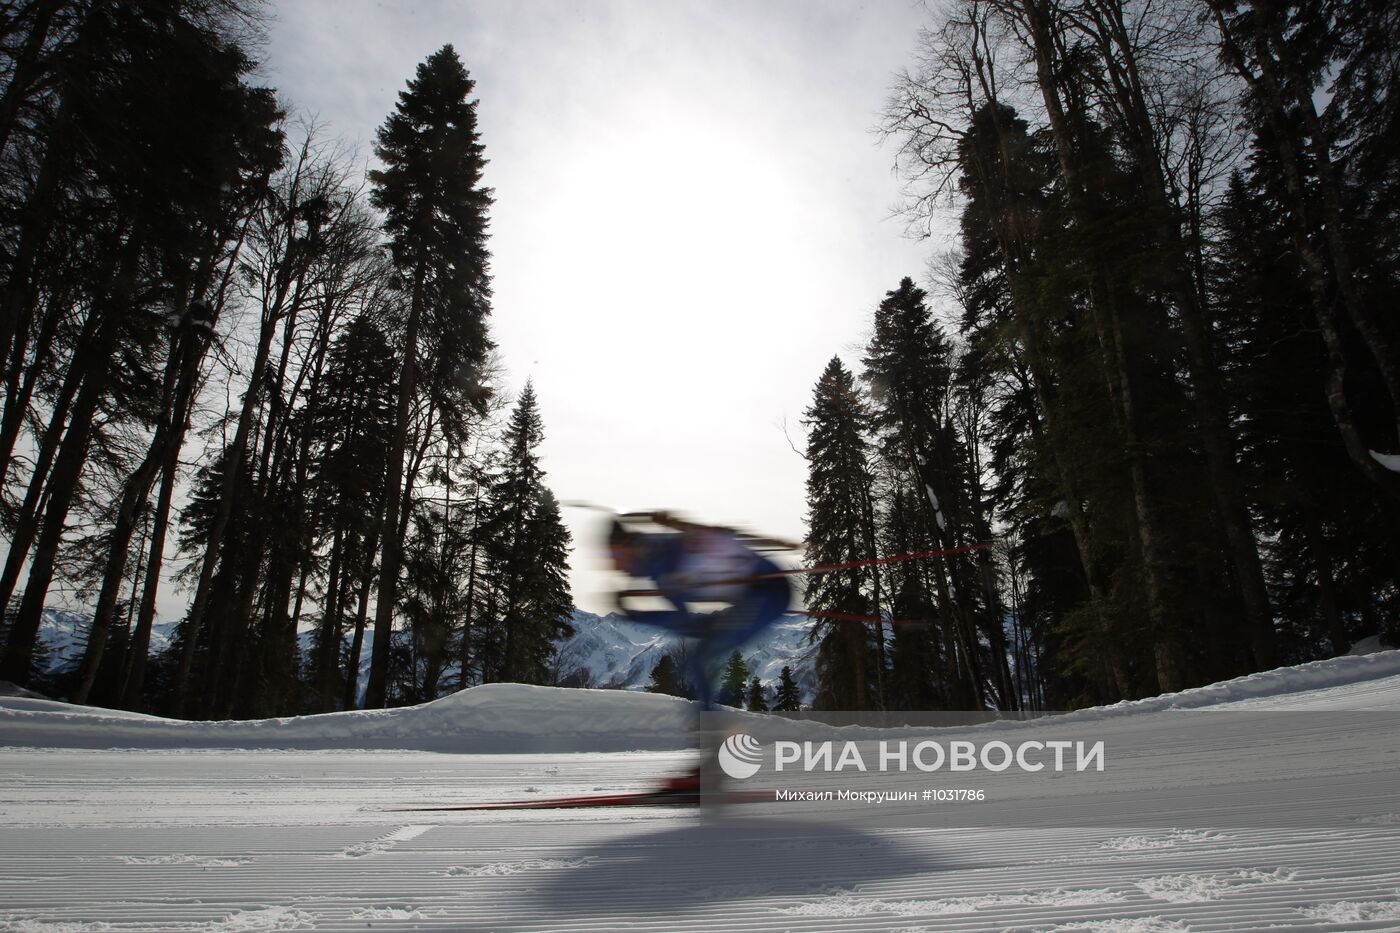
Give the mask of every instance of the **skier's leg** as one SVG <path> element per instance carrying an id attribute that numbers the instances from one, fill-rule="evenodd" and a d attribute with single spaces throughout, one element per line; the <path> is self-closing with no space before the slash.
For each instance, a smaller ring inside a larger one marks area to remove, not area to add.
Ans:
<path id="1" fill-rule="evenodd" d="M 780 618 L 790 605 L 790 590 L 786 581 L 775 581 L 751 589 L 731 608 L 716 616 L 708 644 L 713 657 L 720 657 L 739 648 Z"/>
<path id="2" fill-rule="evenodd" d="M 699 637 L 687 639 L 684 675 L 690 687 L 694 690 L 702 712 L 708 712 L 714 708 L 714 690 L 711 681 L 711 670 L 713 653 L 710 647 L 710 638 L 703 634 Z"/>
<path id="3" fill-rule="evenodd" d="M 735 651 L 782 616 L 790 604 L 790 589 L 785 580 L 750 588 L 739 601 L 723 612 L 710 617 L 711 627 L 704 641 L 704 663 L 707 670 L 712 670 L 717 661 Z M 707 820 L 723 820 L 726 812 L 725 798 L 728 782 L 718 764 L 717 751 L 728 735 L 740 727 L 736 716 L 727 710 L 714 710 L 708 705 L 700 717 L 705 724 L 698 735 L 702 742 L 701 788 L 707 793 L 702 802 L 710 804 L 703 812 Z"/>

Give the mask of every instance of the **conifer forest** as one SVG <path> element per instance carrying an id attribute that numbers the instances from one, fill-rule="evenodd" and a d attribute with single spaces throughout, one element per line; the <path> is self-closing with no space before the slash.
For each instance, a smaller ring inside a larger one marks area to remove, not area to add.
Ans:
<path id="1" fill-rule="evenodd" d="M 810 612 L 816 707 L 829 710 L 1064 709 L 1149 696 L 1342 653 L 1365 636 L 1400 643 L 1400 6 L 1385 0 L 946 0 L 935 4 L 870 118 L 906 192 L 899 219 L 927 244 L 928 263 L 849 312 L 858 344 L 838 347 L 813 382 L 793 454 L 806 459 L 806 539 L 793 567 L 855 567 L 805 576 L 794 608 Z M 346 141 L 266 83 L 256 65 L 269 14 L 256 0 L 20 0 L 0 4 L 0 534 L 0 679 L 82 703 L 195 719 L 259 718 L 422 703 L 480 683 L 558 684 L 557 643 L 574 632 L 570 566 L 598 544 L 573 541 L 540 459 L 550 397 L 502 389 L 505 360 L 492 337 L 491 190 L 472 64 L 447 43 L 416 65 L 372 139 Z M 79 663 L 55 679 L 44 664 L 43 614 L 62 604 L 90 615 Z M 768 691 L 738 657 L 725 682 L 727 702 L 787 711 L 800 705 L 791 669 Z M 182 594 L 173 638 L 153 643 L 161 590 Z M 653 674 L 660 692 L 681 692 L 670 662 Z"/>

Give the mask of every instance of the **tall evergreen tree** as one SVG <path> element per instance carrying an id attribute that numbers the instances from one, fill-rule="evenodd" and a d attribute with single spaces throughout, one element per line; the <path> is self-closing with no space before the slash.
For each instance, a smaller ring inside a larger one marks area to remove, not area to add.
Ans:
<path id="1" fill-rule="evenodd" d="M 801 697 L 799 688 L 794 678 L 790 667 L 785 665 L 781 670 L 779 682 L 775 690 L 774 702 L 772 707 L 773 711 L 798 711 L 801 707 Z"/>
<path id="2" fill-rule="evenodd" d="M 1219 214 L 1222 233 L 1218 275 L 1222 327 L 1232 342 L 1231 385 L 1249 416 L 1242 429 L 1247 460 L 1257 481 L 1254 493 L 1262 522 L 1270 537 L 1267 566 L 1280 617 L 1280 644 L 1284 661 L 1291 663 L 1344 653 L 1355 639 L 1378 632 L 1393 637 L 1397 602 L 1392 569 L 1400 553 L 1400 516 L 1391 502 L 1377 496 L 1369 484 L 1349 481 L 1354 470 L 1319 387 L 1326 382 L 1327 349 L 1316 328 L 1281 208 L 1268 180 L 1275 170 L 1266 149 L 1258 153 L 1252 178 L 1237 177 Z"/>
<path id="3" fill-rule="evenodd" d="M 866 352 L 863 377 L 871 389 L 872 425 L 879 439 L 881 454 L 891 466 L 895 482 L 910 492 L 901 501 L 923 517 L 901 543 L 908 547 L 903 553 L 971 544 L 968 484 L 950 422 L 951 348 L 927 308 L 926 293 L 906 277 L 895 291 L 888 292 L 876 311 L 873 335 Z M 976 709 L 984 706 L 984 673 L 989 659 L 982 657 L 975 600 L 978 576 L 972 559 L 951 555 L 929 561 L 937 597 L 938 623 L 943 642 L 942 658 L 947 666 L 941 678 L 957 694 L 959 707 Z M 994 650 L 1001 647 L 999 636 L 1000 614 L 993 588 L 981 600 L 988 605 L 981 625 L 990 635 Z M 903 513 L 894 519 L 908 526 L 911 516 Z M 918 662 L 918 656 L 905 654 L 904 660 Z"/>
<path id="4" fill-rule="evenodd" d="M 808 463 L 807 496 L 808 526 L 806 557 L 811 566 L 853 563 L 875 557 L 869 533 L 871 476 L 866 435 L 869 417 L 853 377 L 838 357 L 832 358 L 818 381 L 804 421 L 809 430 L 806 455 Z M 867 624 L 854 621 L 818 617 L 812 636 L 820 641 L 817 659 L 818 708 L 856 710 L 870 709 L 875 705 L 877 672 Z M 806 607 L 814 612 L 872 617 L 877 609 L 866 572 L 858 568 L 812 576 L 805 597 Z"/>
<path id="5" fill-rule="evenodd" d="M 675 662 L 669 654 L 664 654 L 653 667 L 651 673 L 651 680 L 647 687 L 648 692 L 657 693 L 680 697 L 686 696 L 686 691 Z"/>
<path id="6" fill-rule="evenodd" d="M 769 707 L 767 699 L 767 689 L 755 674 L 750 680 L 746 689 L 746 710 L 754 712 L 769 712 Z"/>
<path id="7" fill-rule="evenodd" d="M 383 329 L 372 313 L 365 312 L 350 321 L 331 348 L 329 368 L 319 386 L 312 431 L 314 464 L 309 487 L 322 533 L 330 539 L 320 617 L 308 666 L 318 711 L 330 711 L 345 707 L 345 694 L 358 695 L 359 658 L 366 620 L 360 609 L 371 584 L 384 492 L 382 480 L 386 473 L 394 403 L 394 367 L 391 350 Z M 347 622 L 351 628 L 350 651 L 345 651 L 344 638 Z"/>
<path id="8" fill-rule="evenodd" d="M 1209 101 L 1166 73 L 1154 37 L 1183 48 L 1194 40 L 1150 13 L 1128 29 L 1123 5 L 1110 0 L 1081 11 L 1057 2 L 991 2 L 951 7 L 920 73 L 906 82 L 889 114 L 905 140 L 910 174 L 962 192 L 964 262 L 957 282 L 971 358 L 959 374 L 957 428 L 949 450 L 976 464 L 985 438 L 1002 500 L 996 512 L 1016 530 L 1006 562 L 1031 573 L 1018 604 L 1054 606 L 1053 632 L 1031 616 L 1041 646 L 1061 655 L 1049 666 L 1071 691 L 1087 685 L 1093 699 L 1127 696 L 1220 678 L 1269 661 L 1269 614 L 1228 421 L 1211 356 L 1222 348 L 1208 324 L 1203 211 L 1218 144 L 1198 130 L 1210 124 Z M 1003 599 L 990 561 L 969 578 L 989 608 Z M 967 472 L 966 509 L 955 509 L 989 530 L 975 471 Z M 1080 572 L 1066 576 L 1047 535 L 1075 546 Z M 1016 49 L 1033 68 L 1013 74 L 1005 71 L 1005 48 Z M 978 429 L 980 397 L 996 406 L 989 435 Z M 1003 696 L 1021 692 L 1005 670 L 988 677 Z M 983 636 L 1000 636 L 999 611 L 983 609 Z M 1177 123 L 1164 101 L 1190 100 L 1189 121 Z M 1186 69 L 1171 61 L 1182 77 L 1208 58 L 1199 44 Z M 1026 117 L 1013 112 L 1000 95 L 1024 105 Z M 1014 652 L 996 648 L 994 663 Z"/>
<path id="9" fill-rule="evenodd" d="M 498 602 L 496 643 L 499 647 L 497 656 L 490 662 L 490 679 L 532 683 L 545 683 L 555 640 L 573 633 L 569 623 L 572 607 L 567 578 L 570 536 L 562 521 L 557 500 L 544 483 L 544 472 L 539 463 L 538 447 L 543 440 L 543 427 L 533 386 L 527 382 L 502 438 L 504 450 L 500 469 L 492 485 L 490 513 L 485 532 L 491 558 L 493 585 Z"/>
<path id="10" fill-rule="evenodd" d="M 739 651 L 735 650 L 729 658 L 721 678 L 721 684 L 716 700 L 723 705 L 742 707 L 744 703 L 749 671 Z"/>
<path id="11" fill-rule="evenodd" d="M 1327 5 L 1254 2 L 1242 4 L 1205 0 L 1217 22 L 1220 53 L 1246 85 L 1257 139 L 1272 149 L 1293 244 L 1299 259 L 1316 323 L 1328 352 L 1327 402 L 1354 467 L 1393 501 L 1400 501 L 1400 473 L 1382 468 L 1370 452 L 1379 448 L 1400 450 L 1400 338 L 1390 312 L 1396 287 L 1393 275 L 1366 274 L 1376 258 L 1364 245 L 1373 235 L 1388 239 L 1386 222 L 1375 228 L 1359 218 L 1395 213 L 1395 143 L 1385 132 L 1395 126 L 1396 71 L 1391 47 L 1400 29 L 1384 4 Z M 1354 181 L 1365 194 L 1355 202 L 1348 193 L 1347 149 L 1357 165 L 1370 169 Z M 1360 376 L 1373 384 L 1365 411 L 1347 390 Z M 1338 103 L 1326 113 L 1318 112 L 1318 101 L 1334 73 L 1342 78 L 1328 97 Z"/>
<path id="12" fill-rule="evenodd" d="M 397 602 L 403 543 L 401 517 L 405 480 L 405 459 L 412 405 L 420 385 L 420 370 L 446 370 L 458 385 L 475 385 L 490 345 L 485 331 L 490 299 L 489 256 L 486 245 L 491 191 L 480 184 L 485 161 L 477 129 L 475 101 L 469 100 L 475 85 L 451 45 L 446 45 L 421 64 L 378 134 L 376 153 L 385 167 L 370 172 L 373 203 L 383 211 L 393 259 L 407 303 L 401 324 L 397 406 L 389 450 L 385 508 L 380 535 L 382 555 L 374 624 L 375 640 L 365 705 L 382 707 L 386 696 L 389 647 Z"/>

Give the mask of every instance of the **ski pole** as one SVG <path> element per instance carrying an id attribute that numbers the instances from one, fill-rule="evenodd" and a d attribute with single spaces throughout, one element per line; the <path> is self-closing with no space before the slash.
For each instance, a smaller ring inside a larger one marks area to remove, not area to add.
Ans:
<path id="1" fill-rule="evenodd" d="M 987 549 L 993 545 L 985 543 L 972 544 L 880 558 L 807 568 L 797 568 L 750 576 L 717 580 L 694 580 L 694 588 L 705 588 L 714 586 L 742 584 L 799 575 L 816 575 L 863 567 L 953 555 Z M 660 590 L 628 590 L 619 592 L 619 597 L 638 597 L 664 595 Z"/>
<path id="2" fill-rule="evenodd" d="M 880 617 L 841 612 L 798 609 L 789 612 L 820 618 L 832 619 L 839 621 L 850 621 L 871 624 L 912 625 L 928 624 L 919 620 L 907 620 L 885 619 Z"/>

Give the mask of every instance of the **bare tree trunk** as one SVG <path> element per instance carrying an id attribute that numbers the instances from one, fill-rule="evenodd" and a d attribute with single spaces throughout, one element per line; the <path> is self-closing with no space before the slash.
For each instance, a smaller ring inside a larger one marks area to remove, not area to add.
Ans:
<path id="1" fill-rule="evenodd" d="M 4 93 L 0 98 L 0 154 L 4 153 L 16 123 L 19 111 L 37 80 L 47 68 L 42 54 L 47 43 L 55 15 L 67 0 L 37 0 L 29 11 L 33 16 L 33 22 L 23 45 L 13 59 Z"/>
<path id="2" fill-rule="evenodd" d="M 119 690 L 119 704 L 126 709 L 137 709 L 141 704 L 144 686 L 144 677 L 155 613 L 155 604 L 160 582 L 160 574 L 178 464 L 179 443 L 166 448 L 165 458 L 161 465 L 162 475 L 150 537 L 147 564 L 148 569 L 144 579 L 135 628 L 129 644 Z"/>
<path id="3" fill-rule="evenodd" d="M 461 673 L 459 680 L 459 689 L 464 689 L 470 685 L 470 668 L 472 644 L 473 613 L 475 609 L 480 522 L 481 522 L 481 484 L 477 482 L 474 489 L 472 541 L 469 554 L 468 577 L 466 592 L 462 640 L 460 650 Z"/>
<path id="4" fill-rule="evenodd" d="M 104 692 L 107 698 L 103 705 L 108 706 L 119 703 L 124 678 L 130 663 L 130 652 L 140 592 L 150 566 L 145 562 L 150 535 L 150 509 L 148 501 L 141 511 L 141 534 L 136 545 L 137 561 L 133 574 L 131 590 L 125 605 L 125 618 L 121 620 L 123 634 L 117 658 L 108 657 L 106 663 L 112 675 L 111 682 Z M 154 571 L 159 573 L 159 566 Z"/>
<path id="5" fill-rule="evenodd" d="M 205 345 L 196 332 L 194 306 L 191 302 L 187 307 L 178 332 L 172 336 L 160 407 L 163 415 L 143 461 L 124 484 L 108 546 L 108 557 L 84 656 L 79 673 L 79 684 L 73 702 L 86 703 L 101 664 L 110 627 L 114 617 L 120 586 L 124 577 L 130 542 L 139 515 L 163 464 L 171 458 L 169 448 L 181 446 Z M 200 318 L 199 326 L 213 323 Z"/>
<path id="6" fill-rule="evenodd" d="M 0 615 L 7 611 L 25 561 L 38 533 L 42 499 L 49 482 L 49 476 L 65 432 L 65 423 L 72 404 L 88 374 L 85 364 L 88 356 L 84 350 L 95 338 L 97 319 L 90 315 L 78 340 L 78 348 L 65 373 L 46 428 L 40 439 L 34 467 L 24 500 L 17 515 L 3 572 L 0 576 Z"/>
<path id="7" fill-rule="evenodd" d="M 129 478 L 122 491 L 108 549 L 107 559 L 87 643 L 78 674 L 78 685 L 72 697 L 73 702 L 83 705 L 87 702 L 102 662 L 111 625 L 115 617 L 120 587 L 124 579 L 130 544 L 140 512 L 153 484 L 159 463 L 159 450 L 152 449 L 137 469 Z"/>
<path id="8" fill-rule="evenodd" d="M 301 658 L 299 626 L 305 604 L 308 577 L 310 572 L 310 561 L 303 559 L 298 569 L 293 606 L 286 626 L 282 633 L 284 641 L 283 650 L 286 654 L 286 666 L 278 670 L 286 679 L 275 695 L 279 708 L 279 715 L 295 715 L 299 710 L 297 701 L 299 690 L 298 667 Z"/>
<path id="9" fill-rule="evenodd" d="M 335 684 L 339 670 L 342 629 L 341 620 L 342 572 L 344 544 L 344 535 L 341 523 L 337 522 L 333 533 L 328 571 L 327 598 L 318 632 L 318 636 L 315 666 L 317 690 L 322 710 L 326 712 L 333 710 Z"/>
<path id="10" fill-rule="evenodd" d="M 246 222 L 237 243 L 229 256 L 222 280 L 214 299 L 208 306 L 208 321 L 189 321 L 198 328 L 208 328 L 208 333 L 195 341 L 200 347 L 190 362 L 189 382 L 177 391 L 177 414 L 172 418 L 173 434 L 163 448 L 160 466 L 161 482 L 151 535 L 148 564 L 153 570 L 147 574 L 143 587 L 137 621 L 121 679 L 120 695 L 122 706 L 133 710 L 140 705 L 144 687 L 144 678 L 160 580 L 159 573 L 163 563 L 165 541 L 173 499 L 174 486 L 179 470 L 179 455 L 189 428 L 200 381 L 199 367 L 212 340 L 213 322 L 217 320 L 223 307 L 226 290 L 235 269 L 246 231 Z"/>
<path id="11" fill-rule="evenodd" d="M 1096 276 L 1091 282 L 1091 302 L 1101 349 L 1105 356 L 1105 374 L 1128 461 L 1142 557 L 1148 613 L 1152 623 L 1159 689 L 1175 693 L 1185 686 L 1177 627 L 1158 519 L 1149 488 L 1132 377 L 1134 353 L 1126 341 L 1118 295 L 1106 278 Z M 1041 0 L 1029 0 L 1023 6 L 1038 77 L 1071 207 L 1084 223 L 1092 223 L 1091 213 L 1084 203 L 1085 193 L 1078 169 L 1074 136 L 1059 96 L 1058 67 L 1053 58 L 1054 26 Z M 1106 265 L 1093 256 L 1090 263 L 1098 269 Z"/>
<path id="12" fill-rule="evenodd" d="M 446 591 L 450 585 L 449 556 L 448 544 L 451 525 L 452 491 L 453 484 L 451 478 L 452 465 L 450 449 L 443 470 L 445 477 L 443 528 L 438 550 L 438 575 L 433 581 L 431 639 L 428 645 L 423 685 L 425 700 L 437 699 L 439 681 L 446 662 L 446 650 L 449 636 Z"/>
<path id="13" fill-rule="evenodd" d="M 1059 415 L 1059 401 L 1041 351 L 1039 332 L 1030 310 L 1034 302 L 1022 281 L 1022 268 L 1029 253 L 1022 241 L 1028 226 L 1004 178 L 996 180 L 979 157 L 969 164 L 989 203 L 1005 203 L 1009 221 L 993 230 L 1006 261 L 1013 319 L 1038 406 L 1044 417 L 1046 446 L 1054 464 L 1057 483 L 1095 613 L 1107 664 L 1121 699 L 1129 699 L 1136 695 L 1127 656 L 1110 620 L 1103 615 L 1103 607 L 1107 605 L 1108 587 L 1098 555 L 1100 550 L 1094 530 L 1083 510 L 1084 496 L 1067 451 Z M 990 65 L 979 57 L 976 63 L 978 83 L 988 106 L 992 108 L 992 121 L 1003 166 L 1010 165 L 1011 155 L 1005 131 L 994 109 L 999 104 L 994 91 L 994 81 L 983 71 Z M 975 108 L 970 84 L 967 88 L 969 109 Z M 1004 191 L 1005 197 L 998 197 L 998 191 Z"/>
<path id="14" fill-rule="evenodd" d="M 425 269 L 421 261 L 415 271 L 410 314 L 405 331 L 404 354 L 399 381 L 395 424 L 389 451 L 388 479 L 382 529 L 381 565 L 374 624 L 375 634 L 365 704 L 366 708 L 383 708 L 386 699 L 390 642 L 398 591 L 398 578 L 402 559 L 403 537 L 400 531 L 400 500 L 404 485 L 404 461 L 411 404 L 417 383 L 418 330 L 422 311 Z"/>
<path id="15" fill-rule="evenodd" d="M 184 715 L 187 702 L 190 678 L 198 637 L 208 606 L 215 569 L 219 561 L 224 538 L 232 513 L 234 496 L 246 453 L 254 415 L 259 400 L 280 310 L 291 287 L 291 276 L 289 272 L 281 276 L 278 290 L 263 317 L 260 337 L 233 440 L 224 453 L 223 474 L 218 508 L 210 528 L 195 594 L 185 621 L 185 636 L 176 676 L 172 714 L 178 718 Z"/>
<path id="16" fill-rule="evenodd" d="M 1210 342 L 1210 327 L 1200 293 L 1191 278 L 1187 245 L 1182 239 L 1176 208 L 1167 197 L 1167 181 L 1136 61 L 1136 55 L 1119 0 L 1097 0 L 1094 12 L 1095 23 L 1106 35 L 1101 37 L 1102 58 L 1112 74 L 1126 140 L 1133 151 L 1143 182 L 1143 192 L 1150 201 L 1166 253 L 1161 270 L 1166 276 L 1181 319 L 1189 369 L 1212 488 L 1240 588 L 1247 624 L 1246 628 L 1255 670 L 1270 669 L 1277 663 L 1272 617 L 1256 541 L 1240 478 L 1233 439 L 1228 428 L 1228 415 Z"/>
<path id="17" fill-rule="evenodd" d="M 351 648 L 348 657 L 348 668 L 345 688 L 343 709 L 349 710 L 357 708 L 360 658 L 363 646 L 363 638 L 367 621 L 369 596 L 373 580 L 373 560 L 379 544 L 377 533 L 365 542 L 365 559 L 360 578 L 362 582 L 360 592 Z"/>
<path id="18" fill-rule="evenodd" d="M 5 380 L 5 404 L 3 417 L 0 421 L 0 481 L 7 477 L 13 460 L 14 449 L 40 377 L 46 375 L 52 364 L 50 357 L 58 328 L 64 316 L 65 305 L 52 300 L 40 324 L 33 348 L 33 358 L 29 366 L 23 365 L 27 349 L 27 332 L 16 332 Z"/>
<path id="19" fill-rule="evenodd" d="M 0 677 L 22 685 L 28 683 L 33 653 L 58 550 L 65 530 L 68 511 L 76 495 L 80 476 L 86 457 L 97 407 L 106 392 L 112 355 L 133 284 L 134 271 L 141 244 L 136 235 L 132 233 L 124 246 L 114 281 L 114 291 L 95 312 L 100 319 L 86 354 L 75 353 L 74 365 L 78 365 L 80 355 L 87 358 L 82 386 L 73 405 L 71 422 L 60 446 L 47 484 L 51 491 L 18 613 L 12 625 L 10 639 L 0 664 Z"/>
<path id="20" fill-rule="evenodd" d="M 28 333 L 39 291 L 35 281 L 36 267 L 40 253 L 52 230 L 62 172 L 62 164 L 69 154 L 69 108 L 60 104 L 60 110 L 49 133 L 48 143 L 33 190 L 26 199 L 21 213 L 19 239 L 6 283 L 0 294 L 0 347 L 14 348 L 11 358 L 11 366 L 22 365 Z"/>

